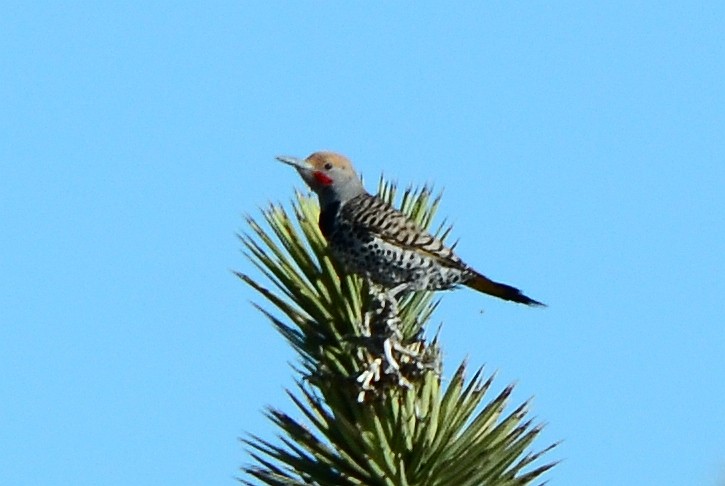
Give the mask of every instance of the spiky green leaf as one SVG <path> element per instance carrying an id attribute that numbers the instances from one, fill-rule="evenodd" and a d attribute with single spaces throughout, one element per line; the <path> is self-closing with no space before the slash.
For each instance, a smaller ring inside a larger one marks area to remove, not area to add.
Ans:
<path id="1" fill-rule="evenodd" d="M 527 452 L 542 428 L 525 419 L 527 403 L 504 416 L 513 387 L 507 387 L 485 403 L 494 379 L 479 369 L 467 380 L 465 363 L 460 365 L 446 386 L 435 368 L 420 370 L 406 387 L 391 383 L 374 397 L 360 401 L 358 376 L 371 365 L 362 330 L 363 317 L 374 304 L 368 284 L 354 275 L 346 275 L 328 255 L 324 238 L 317 227 L 318 209 L 315 200 L 297 192 L 291 214 L 275 204 L 262 211 L 263 224 L 248 216 L 249 232 L 239 235 L 247 256 L 272 286 L 272 290 L 243 272 L 236 275 L 260 294 L 271 308 L 257 306 L 298 353 L 298 393 L 288 392 L 302 419 L 272 408 L 267 415 L 283 434 L 276 443 L 253 436 L 245 440 L 255 464 L 244 468 L 250 479 L 242 479 L 248 485 L 252 479 L 268 485 L 453 485 L 529 485 L 555 464 L 535 465 L 554 445 L 535 453 Z M 414 292 L 400 301 L 400 329 L 406 342 L 417 343 L 437 362 L 440 358 L 437 336 L 427 342 L 419 340 L 437 304 L 430 292 Z M 441 196 L 433 197 L 430 187 L 403 190 L 399 207 L 424 228 L 430 227 Z M 394 205 L 398 188 L 381 178 L 379 195 Z M 443 223 L 433 232 L 443 239 L 449 235 L 451 227 Z"/>

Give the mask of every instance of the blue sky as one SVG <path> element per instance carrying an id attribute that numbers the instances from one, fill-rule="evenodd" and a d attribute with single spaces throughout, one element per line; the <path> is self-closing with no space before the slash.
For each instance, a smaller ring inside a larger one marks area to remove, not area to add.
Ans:
<path id="1" fill-rule="evenodd" d="M 547 476 L 553 485 L 722 484 L 725 479 L 725 283 L 725 89 L 725 8 L 723 2 L 640 2 L 418 3 L 182 2 L 5 2 L 0 17 L 0 387 L 0 481 L 4 484 L 231 484 L 249 458 L 236 439 L 247 431 L 271 438 L 276 431 L 261 416 L 266 404 L 293 410 L 283 390 L 292 384 L 291 351 L 249 302 L 258 299 L 229 270 L 253 271 L 233 234 L 245 228 L 242 217 L 271 201 L 288 202 L 300 182 L 292 170 L 273 161 L 276 154 L 304 155 L 323 148 L 348 154 L 370 182 L 382 173 L 404 185 L 430 183 L 445 191 L 440 216 L 451 218 L 460 256 L 489 276 L 518 286 L 550 306 L 543 310 L 507 304 L 464 290 L 446 294 L 432 324 L 444 323 L 442 341 L 449 371 L 463 359 L 498 371 L 497 386 L 517 382 L 516 402 L 534 396 L 532 414 L 548 424 L 538 446 L 565 439 L 550 458 L 565 460 Z"/>

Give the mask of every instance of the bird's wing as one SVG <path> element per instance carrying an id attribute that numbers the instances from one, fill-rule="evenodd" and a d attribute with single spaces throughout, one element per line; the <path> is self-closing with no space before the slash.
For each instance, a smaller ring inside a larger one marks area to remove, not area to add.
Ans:
<path id="1" fill-rule="evenodd" d="M 342 218 L 348 220 L 357 229 L 368 231 L 384 241 L 403 248 L 423 253 L 433 258 L 443 265 L 460 268 L 466 268 L 466 266 L 458 256 L 440 240 L 423 229 L 410 218 L 378 197 L 367 194 L 363 194 L 346 203 L 342 209 Z"/>

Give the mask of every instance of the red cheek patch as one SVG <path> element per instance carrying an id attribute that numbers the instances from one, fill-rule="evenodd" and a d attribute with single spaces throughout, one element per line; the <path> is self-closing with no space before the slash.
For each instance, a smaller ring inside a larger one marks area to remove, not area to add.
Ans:
<path id="1" fill-rule="evenodd" d="M 313 174 L 314 179 L 320 184 L 324 186 L 328 186 L 332 184 L 334 182 L 333 181 L 330 177 L 323 173 L 319 171 L 315 171 Z"/>

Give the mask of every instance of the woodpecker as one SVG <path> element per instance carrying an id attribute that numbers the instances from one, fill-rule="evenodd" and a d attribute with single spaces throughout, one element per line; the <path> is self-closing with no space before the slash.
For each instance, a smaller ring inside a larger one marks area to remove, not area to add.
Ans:
<path id="1" fill-rule="evenodd" d="M 308 186 L 317 194 L 320 206 L 319 227 L 327 242 L 331 254 L 346 271 L 360 275 L 388 289 L 394 294 L 402 291 L 445 290 L 461 285 L 498 298 L 531 306 L 545 305 L 525 295 L 518 288 L 491 280 L 462 261 L 454 252 L 408 217 L 379 198 L 367 192 L 349 160 L 341 154 L 323 151 L 314 153 L 304 159 L 279 155 L 276 159 L 295 168 Z"/>

